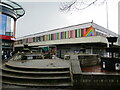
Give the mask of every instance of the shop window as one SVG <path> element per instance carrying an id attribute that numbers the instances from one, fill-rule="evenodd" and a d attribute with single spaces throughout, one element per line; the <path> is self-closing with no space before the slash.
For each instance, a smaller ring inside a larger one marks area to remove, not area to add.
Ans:
<path id="1" fill-rule="evenodd" d="M 40 37 L 38 37 L 40 36 L 36 37 L 36 42 L 39 42 L 40 41 Z"/>
<path id="2" fill-rule="evenodd" d="M 36 40 L 34 36 L 33 38 L 33 42 L 36 42 Z"/>
<path id="3" fill-rule="evenodd" d="M 40 36 L 40 41 L 43 41 L 43 36 Z"/>
<path id="4" fill-rule="evenodd" d="M 75 39 L 77 36 L 77 30 L 75 30 Z"/>

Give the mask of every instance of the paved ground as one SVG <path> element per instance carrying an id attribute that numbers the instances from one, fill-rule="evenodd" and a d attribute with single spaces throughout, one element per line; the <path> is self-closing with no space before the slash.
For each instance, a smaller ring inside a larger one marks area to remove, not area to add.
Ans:
<path id="1" fill-rule="evenodd" d="M 22 61 L 11 61 L 7 62 L 7 64 L 14 67 L 18 67 L 29 68 L 46 68 L 57 67 L 61 67 L 59 68 L 64 67 L 69 67 L 70 65 L 68 61 L 64 60 L 59 60 L 45 59 L 41 60 L 40 58 L 40 60 L 38 59 L 36 60 L 25 60 L 21 62 Z"/>
<path id="2" fill-rule="evenodd" d="M 94 66 L 82 68 L 82 72 L 97 72 L 102 73 L 100 72 L 105 73 L 109 73 L 120 74 L 120 71 L 109 71 L 101 69 L 101 66 L 99 65 L 95 65 L 97 66 Z"/>

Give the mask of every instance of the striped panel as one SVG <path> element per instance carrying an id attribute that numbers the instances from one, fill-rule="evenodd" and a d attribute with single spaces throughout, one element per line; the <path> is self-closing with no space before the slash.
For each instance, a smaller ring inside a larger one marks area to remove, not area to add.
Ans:
<path id="1" fill-rule="evenodd" d="M 49 36 L 47 34 L 46 36 L 46 40 L 49 40 Z"/>
<path id="2" fill-rule="evenodd" d="M 62 39 L 62 31 L 60 34 L 60 39 Z"/>
<path id="3" fill-rule="evenodd" d="M 45 42 L 47 39 L 47 35 L 45 35 Z"/>
<path id="4" fill-rule="evenodd" d="M 54 34 L 51 34 L 51 40 L 54 40 Z"/>
<path id="5" fill-rule="evenodd" d="M 58 33 L 58 39 L 60 39 L 60 33 Z"/>
<path id="6" fill-rule="evenodd" d="M 75 30 L 73 30 L 72 33 L 72 38 L 75 38 Z"/>
<path id="7" fill-rule="evenodd" d="M 68 33 L 69 35 L 68 31 L 64 33 L 67 35 L 65 35 L 67 39 L 68 37 Z"/>
<path id="8" fill-rule="evenodd" d="M 58 40 L 58 33 L 56 33 L 56 40 Z"/>
<path id="9" fill-rule="evenodd" d="M 77 29 L 77 37 L 81 37 L 81 29 Z"/>
<path id="10" fill-rule="evenodd" d="M 64 39 L 64 32 L 62 32 L 62 39 Z"/>
<path id="11" fill-rule="evenodd" d="M 44 34 L 43 39 L 45 42 L 45 36 Z M 37 39 L 36 40 L 37 42 Z"/>
<path id="12" fill-rule="evenodd" d="M 70 31 L 70 38 L 72 38 L 72 35 L 73 31 Z"/>
<path id="13" fill-rule="evenodd" d="M 81 37 L 85 36 L 84 35 L 84 29 L 81 29 Z"/>
<path id="14" fill-rule="evenodd" d="M 86 28 L 84 28 L 83 31 L 83 35 L 85 35 L 87 31 L 86 32 Z"/>
<path id="15" fill-rule="evenodd" d="M 80 32 L 79 34 L 79 29 L 77 29 L 77 37 L 78 39 Z"/>
<path id="16" fill-rule="evenodd" d="M 51 40 L 51 34 L 49 34 L 49 40 Z"/>
<path id="17" fill-rule="evenodd" d="M 68 33 L 68 38 L 70 38 L 70 30 Z"/>
<path id="18" fill-rule="evenodd" d="M 77 30 L 75 30 L 75 38 L 77 38 Z"/>
<path id="19" fill-rule="evenodd" d="M 54 40 L 56 40 L 56 34 L 54 34 Z"/>

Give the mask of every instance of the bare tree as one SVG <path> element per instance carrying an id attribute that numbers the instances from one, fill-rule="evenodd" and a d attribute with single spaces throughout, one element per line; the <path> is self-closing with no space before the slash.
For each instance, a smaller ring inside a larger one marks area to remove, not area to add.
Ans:
<path id="1" fill-rule="evenodd" d="M 62 2 L 61 5 L 60 10 L 63 11 L 69 11 L 73 9 L 79 10 L 83 10 L 91 6 L 92 5 L 101 5 L 107 1 L 105 0 L 73 0 L 69 2 Z"/>

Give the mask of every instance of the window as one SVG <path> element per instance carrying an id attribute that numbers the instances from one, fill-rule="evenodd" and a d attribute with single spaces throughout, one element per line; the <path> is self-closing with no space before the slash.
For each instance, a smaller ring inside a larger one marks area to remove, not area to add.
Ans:
<path id="1" fill-rule="evenodd" d="M 14 33 L 14 19 L 9 16 L 8 16 L 4 14 L 2 14 L 2 21 L 0 25 L 0 35 L 13 36 L 14 35 L 13 31 Z"/>
<path id="2" fill-rule="evenodd" d="M 40 41 L 40 37 L 38 37 L 40 36 L 36 37 L 36 42 L 39 42 Z"/>
<path id="3" fill-rule="evenodd" d="M 34 36 L 33 38 L 33 42 L 36 42 L 36 38 Z"/>

